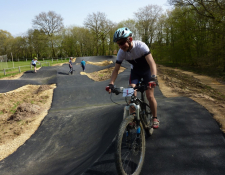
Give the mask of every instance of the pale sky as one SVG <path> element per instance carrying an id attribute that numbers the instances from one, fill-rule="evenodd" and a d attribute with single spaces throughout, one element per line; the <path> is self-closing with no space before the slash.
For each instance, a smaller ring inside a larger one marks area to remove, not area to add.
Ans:
<path id="1" fill-rule="evenodd" d="M 39 13 L 53 11 L 58 14 L 64 19 L 63 22 L 65 27 L 74 26 L 83 26 L 84 21 L 89 14 L 100 12 L 106 14 L 106 18 L 116 23 L 123 21 L 121 20 L 134 19 L 134 12 L 137 12 L 139 8 L 142 8 L 148 5 L 157 5 L 161 6 L 165 10 L 171 8 L 168 4 L 166 0 L 131 0 L 127 1 L 121 0 L 67 0 L 0 0 L 0 29 L 5 30 L 11 33 L 14 37 L 22 35 L 32 28 L 32 21 Z"/>

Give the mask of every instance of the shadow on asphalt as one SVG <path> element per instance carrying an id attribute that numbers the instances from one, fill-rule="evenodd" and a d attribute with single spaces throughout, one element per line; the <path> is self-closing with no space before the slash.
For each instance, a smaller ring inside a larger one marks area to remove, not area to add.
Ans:
<path id="1" fill-rule="evenodd" d="M 67 73 L 63 72 L 58 72 L 58 74 L 64 75 L 68 75 L 68 71 Z"/>

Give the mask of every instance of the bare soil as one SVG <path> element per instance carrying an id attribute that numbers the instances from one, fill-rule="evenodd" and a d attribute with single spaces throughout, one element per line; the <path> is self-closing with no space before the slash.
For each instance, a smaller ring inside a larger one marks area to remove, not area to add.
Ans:
<path id="1" fill-rule="evenodd" d="M 112 61 L 104 60 L 106 61 L 98 62 L 93 62 L 87 61 L 86 64 L 90 64 L 100 66 L 106 66 L 113 63 Z"/>
<path id="2" fill-rule="evenodd" d="M 111 78 L 112 70 L 113 72 L 114 67 L 112 67 L 110 68 L 104 69 L 99 71 L 93 72 L 92 73 L 80 72 L 81 75 L 85 75 L 89 77 L 91 79 L 95 81 L 103 81 L 107 80 Z M 104 60 L 106 61 L 98 62 L 93 62 L 87 61 L 86 64 L 90 64 L 100 66 L 106 66 L 113 63 L 112 61 Z M 123 68 L 122 66 L 119 71 L 119 74 L 125 70 L 124 66 Z"/>
<path id="3" fill-rule="evenodd" d="M 39 86 L 31 85 L 27 85 L 21 88 L 5 93 L 0 93 L 0 101 L 3 102 L 0 107 L 0 161 L 11 154 L 28 139 L 38 128 L 41 122 L 47 114 L 51 106 L 53 94 L 53 90 L 57 85 L 43 85 Z M 183 71 L 178 69 L 174 69 L 158 65 L 158 75 L 159 87 L 165 97 L 185 96 L 194 100 L 206 108 L 213 116 L 215 120 L 219 123 L 221 129 L 225 134 L 225 85 L 212 78 L 206 76 L 202 76 L 189 72 Z M 80 72 L 81 74 L 87 76 L 95 81 L 102 81 L 110 79 L 111 74 L 114 67 L 91 73 Z M 103 66 L 110 64 L 112 62 L 104 61 L 102 62 L 87 62 L 87 64 L 93 64 Z M 12 77 L 7 77 L 7 79 L 16 79 L 23 75 L 20 74 Z M 126 68 L 121 68 L 120 72 L 124 71 Z"/>
<path id="4" fill-rule="evenodd" d="M 91 79 L 95 81 L 104 81 L 111 78 L 112 70 L 113 72 L 114 67 L 110 67 L 112 68 L 105 69 L 91 73 L 82 72 L 79 74 L 84 75 L 86 75 Z M 120 74 L 122 72 L 126 69 L 123 67 L 121 67 L 119 71 Z"/>
<path id="5" fill-rule="evenodd" d="M 206 76 L 200 75 L 190 72 L 177 69 L 173 69 L 168 67 L 166 67 L 159 65 L 161 66 L 157 66 L 158 70 L 159 87 L 162 92 L 164 96 L 168 97 L 185 96 L 190 98 L 197 102 L 207 109 L 213 116 L 213 117 L 218 123 L 222 131 L 225 133 L 225 84 L 221 83 L 214 78 Z"/>
<path id="6" fill-rule="evenodd" d="M 57 85 L 27 85 L 12 91 L 5 93 L 0 93 L 0 101 L 2 102 L 0 108 L 0 161 L 6 157 L 16 151 L 18 147 L 22 145 L 38 128 L 41 122 L 47 114 L 51 106 L 53 94 L 53 90 Z"/>

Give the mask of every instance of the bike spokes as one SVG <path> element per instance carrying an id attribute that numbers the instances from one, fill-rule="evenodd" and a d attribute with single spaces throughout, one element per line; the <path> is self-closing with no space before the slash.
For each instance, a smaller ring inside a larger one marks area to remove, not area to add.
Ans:
<path id="1" fill-rule="evenodd" d="M 143 126 L 141 122 L 138 121 L 138 123 L 140 123 L 140 127 L 137 126 L 137 122 L 137 121 L 134 116 L 132 115 L 131 115 L 126 118 L 123 121 L 120 126 L 116 141 L 116 149 L 115 156 L 117 172 L 120 175 L 136 175 L 140 174 L 144 162 L 145 152 L 145 132 Z"/>
<path id="2" fill-rule="evenodd" d="M 127 174 L 133 174 L 136 170 L 138 167 L 142 154 L 142 141 L 141 134 L 139 134 L 137 133 L 137 129 L 135 126 L 131 127 L 132 126 L 128 124 L 127 128 L 124 133 L 123 136 L 123 138 L 121 146 L 121 158 L 122 166 L 124 170 Z M 143 133 L 142 131 L 141 133 Z"/>

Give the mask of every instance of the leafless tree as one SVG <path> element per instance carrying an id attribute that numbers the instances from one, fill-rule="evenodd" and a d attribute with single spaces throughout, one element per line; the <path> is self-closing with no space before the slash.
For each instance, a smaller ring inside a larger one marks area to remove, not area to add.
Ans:
<path id="1" fill-rule="evenodd" d="M 131 19 L 127 19 L 129 20 L 125 20 L 121 21 L 118 25 L 118 28 L 124 27 L 128 27 L 132 32 L 132 35 L 133 39 L 139 39 L 139 37 L 137 31 L 136 24 L 135 20 Z"/>
<path id="2" fill-rule="evenodd" d="M 137 23 L 137 27 L 139 31 L 139 33 L 142 37 L 142 39 L 150 48 L 152 43 L 155 30 L 156 30 L 156 26 L 158 19 L 161 15 L 162 9 L 163 8 L 157 5 L 148 5 L 142 8 L 139 8 L 138 12 L 135 12 L 135 19 Z"/>
<path id="3" fill-rule="evenodd" d="M 184 6 L 188 6 L 192 7 L 192 10 L 194 10 L 200 15 L 211 19 L 219 23 L 224 23 L 225 25 L 225 1 L 223 0 L 169 0 L 170 4 L 173 5 L 182 7 Z"/>
<path id="4" fill-rule="evenodd" d="M 88 15 L 84 22 L 84 26 L 88 28 L 91 31 L 95 37 L 96 44 L 96 48 L 97 56 L 99 53 L 99 44 L 102 44 L 103 50 L 103 54 L 105 51 L 105 42 L 108 35 L 113 25 L 113 23 L 109 20 L 106 17 L 105 13 L 97 12 L 98 13 L 93 13 Z"/>
<path id="5" fill-rule="evenodd" d="M 42 12 L 38 15 L 32 20 L 33 26 L 36 29 L 38 29 L 43 31 L 49 36 L 51 44 L 53 57 L 55 56 L 54 43 L 53 39 L 53 35 L 55 35 L 62 30 L 64 26 L 63 23 L 63 17 L 62 19 L 61 15 L 57 14 L 53 11 L 49 11 L 48 13 Z"/>

